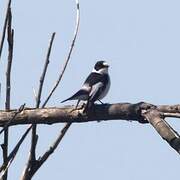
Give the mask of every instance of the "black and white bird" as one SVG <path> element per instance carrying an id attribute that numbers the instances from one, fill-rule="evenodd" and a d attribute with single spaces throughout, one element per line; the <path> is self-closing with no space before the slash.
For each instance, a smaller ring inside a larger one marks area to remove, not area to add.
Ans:
<path id="1" fill-rule="evenodd" d="M 73 95 L 67 99 L 66 99 L 60 103 L 62 103 L 69 100 L 78 100 L 75 110 L 81 100 L 86 101 L 87 101 L 86 107 L 89 108 L 90 106 L 90 105 L 94 104 L 94 102 L 98 100 L 101 102 L 100 100 L 106 96 L 109 90 L 110 86 L 110 78 L 108 72 L 109 65 L 104 61 L 97 61 L 92 71 L 87 78 L 84 83 L 81 89 Z"/>

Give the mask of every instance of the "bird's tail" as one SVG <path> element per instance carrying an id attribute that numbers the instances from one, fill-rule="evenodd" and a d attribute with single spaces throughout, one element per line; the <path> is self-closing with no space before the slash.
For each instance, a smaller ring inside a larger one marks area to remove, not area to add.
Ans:
<path id="1" fill-rule="evenodd" d="M 64 100 L 60 103 L 62 103 L 69 100 L 79 100 L 77 99 L 82 100 L 84 99 L 81 99 L 83 95 L 84 96 L 86 97 L 87 96 L 88 98 L 88 92 L 85 90 L 82 89 L 77 92 L 72 96 L 67 99 Z"/>
<path id="2" fill-rule="evenodd" d="M 63 103 L 71 99 L 72 98 L 67 98 L 69 99 L 66 99 L 60 102 Z"/>

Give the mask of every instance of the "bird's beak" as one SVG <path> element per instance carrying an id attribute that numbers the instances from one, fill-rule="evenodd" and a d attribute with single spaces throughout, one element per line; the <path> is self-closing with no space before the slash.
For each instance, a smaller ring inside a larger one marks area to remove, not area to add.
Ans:
<path id="1" fill-rule="evenodd" d="M 109 67 L 109 65 L 105 62 L 103 63 L 104 67 Z"/>

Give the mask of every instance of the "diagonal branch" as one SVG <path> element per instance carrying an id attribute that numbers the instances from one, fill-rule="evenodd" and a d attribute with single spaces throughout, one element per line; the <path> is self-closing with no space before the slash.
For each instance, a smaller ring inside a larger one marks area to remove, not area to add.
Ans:
<path id="1" fill-rule="evenodd" d="M 34 174 L 42 165 L 55 150 L 63 138 L 69 128 L 71 124 L 72 123 L 67 123 L 67 124 L 60 132 L 60 133 L 55 141 L 44 154 L 41 158 L 40 156 L 37 162 L 37 166 L 38 164 L 37 169 L 32 173 Z"/>
<path id="2" fill-rule="evenodd" d="M 0 168 L 0 180 L 1 178 L 5 173 L 8 169 L 13 161 L 21 145 L 31 129 L 31 126 L 30 126 L 23 135 L 18 142 L 7 158 L 7 160 Z"/>
<path id="3" fill-rule="evenodd" d="M 1 35 L 0 46 L 0 60 L 1 58 L 2 52 L 4 43 L 5 35 L 8 21 L 8 12 L 11 5 L 11 0 L 9 0 L 7 6 L 7 8 L 4 22 L 2 36 Z"/>
<path id="4" fill-rule="evenodd" d="M 159 134 L 163 139 L 167 141 L 172 148 L 174 148 L 180 155 L 180 137 L 178 133 L 162 118 L 161 113 L 157 110 L 151 110 L 144 113 L 144 117 L 146 118 Z"/>
<path id="5" fill-rule="evenodd" d="M 62 72 L 60 73 L 58 78 L 55 84 L 49 94 L 42 106 L 43 107 L 45 107 L 52 95 L 58 86 L 64 74 L 66 69 L 72 53 L 74 47 L 78 32 L 79 28 L 80 18 L 80 13 L 79 4 L 78 0 L 76 0 L 76 6 L 77 10 L 76 19 L 76 24 L 75 28 L 74 35 L 69 51 L 67 58 L 65 61 L 65 63 L 63 67 Z"/>
<path id="6" fill-rule="evenodd" d="M 76 0 L 76 13 L 77 11 L 76 18 L 76 25 L 74 34 L 74 38 L 73 38 L 69 53 L 66 61 L 65 62 L 63 69 L 61 73 L 57 82 L 44 103 L 42 107 L 46 107 L 45 106 L 55 90 L 58 86 L 65 72 L 67 66 L 70 59 L 75 42 L 78 32 L 80 21 L 80 11 L 79 2 L 80 1 Z M 37 171 L 41 166 L 48 158 L 54 151 L 58 146 L 61 141 L 70 127 L 71 125 L 71 121 L 70 123 L 66 123 L 66 124 L 62 130 L 61 130 L 59 135 L 55 141 L 43 155 L 43 156 L 39 158 L 38 162 Z"/>
<path id="7" fill-rule="evenodd" d="M 50 43 L 48 49 L 45 62 L 44 67 L 42 74 L 40 78 L 39 87 L 37 98 L 36 107 L 39 108 L 41 101 L 42 88 L 43 88 L 44 81 L 48 66 L 50 61 L 49 60 L 52 47 L 53 42 L 55 37 L 55 32 L 54 32 L 51 37 Z"/>
<path id="8" fill-rule="evenodd" d="M 29 158 L 26 166 L 24 172 L 24 176 L 25 178 L 30 175 L 32 170 L 33 172 L 35 161 L 36 163 L 36 147 L 38 139 L 38 136 L 36 132 L 37 125 L 34 123 L 32 123 L 32 131 L 31 142 L 31 146 Z M 50 55 L 54 38 L 55 37 L 55 33 L 53 33 L 51 37 L 51 38 L 47 53 L 43 70 L 42 74 L 40 78 L 39 86 L 38 95 L 36 99 L 36 108 L 40 108 L 39 107 L 41 100 L 41 96 L 44 82 L 49 62 Z"/>
<path id="9" fill-rule="evenodd" d="M 76 16 L 76 24 L 75 28 L 74 35 L 70 48 L 68 55 L 66 60 L 62 71 L 59 76 L 57 81 L 50 92 L 47 98 L 43 104 L 42 107 L 45 107 L 47 103 L 51 97 L 54 92 L 57 88 L 64 74 L 66 69 L 72 53 L 72 51 L 74 47 L 75 41 L 78 33 L 80 17 L 80 13 L 79 4 L 78 0 L 76 0 L 77 15 Z M 31 179 L 31 178 L 39 168 L 42 165 L 45 161 L 40 162 L 42 163 L 40 166 L 39 164 L 39 160 L 34 166 L 32 171 L 29 173 L 28 174 L 26 170 L 24 171 L 22 176 L 22 180 Z M 56 140 L 54 144 L 56 144 L 55 147 L 56 148 L 59 143 L 67 131 L 71 124 L 67 124 L 63 129 L 62 132 L 64 132 L 64 135 L 59 135 L 62 136 L 62 138 L 56 138 L 60 140 Z M 47 153 L 45 153 L 47 158 L 51 155 L 50 151 L 45 152 Z M 64 130 L 67 129 L 66 131 Z M 48 152 L 49 152 L 49 156 L 48 153 Z M 43 156 L 44 158 L 44 155 Z"/>

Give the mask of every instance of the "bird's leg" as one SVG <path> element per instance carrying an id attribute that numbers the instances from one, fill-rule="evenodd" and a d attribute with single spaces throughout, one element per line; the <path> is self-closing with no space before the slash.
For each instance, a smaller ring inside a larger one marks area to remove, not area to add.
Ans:
<path id="1" fill-rule="evenodd" d="M 98 101 L 102 104 L 104 104 L 99 98 Z"/>
<path id="2" fill-rule="evenodd" d="M 88 99 L 87 102 L 84 107 L 83 113 L 86 113 L 89 107 L 89 103 L 90 103 Z"/>
<path id="3" fill-rule="evenodd" d="M 85 105 L 83 112 L 83 113 L 87 113 L 89 110 L 89 109 L 93 110 L 92 107 L 94 106 L 94 102 L 89 100 L 88 100 L 86 104 Z"/>
<path id="4" fill-rule="evenodd" d="M 80 102 L 80 100 L 78 100 L 76 105 L 75 108 L 76 110 Z"/>
<path id="5" fill-rule="evenodd" d="M 77 104 L 76 104 L 75 108 L 74 108 L 70 111 L 72 112 L 76 110 L 80 110 L 84 108 L 85 104 L 82 104 L 78 109 L 78 106 L 81 100 L 78 100 Z"/>
<path id="6" fill-rule="evenodd" d="M 74 108 L 69 112 L 73 112 L 73 111 L 82 109 L 82 107 L 78 108 L 78 106 L 80 102 L 80 100 L 78 100 L 76 105 L 75 108 Z"/>

